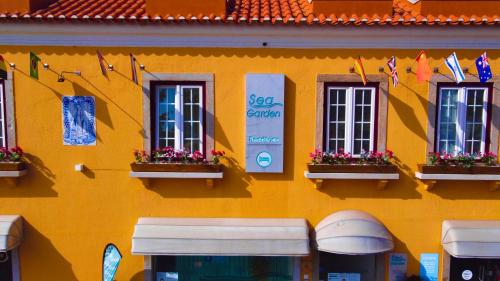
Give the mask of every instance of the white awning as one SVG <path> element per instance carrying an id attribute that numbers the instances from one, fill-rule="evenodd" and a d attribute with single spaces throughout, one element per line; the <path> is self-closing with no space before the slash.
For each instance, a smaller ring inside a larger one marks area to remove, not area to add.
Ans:
<path id="1" fill-rule="evenodd" d="M 309 254 L 308 226 L 304 219 L 245 219 L 223 218 L 216 219 L 190 218 L 139 218 L 132 240 L 132 253 L 138 255 L 203 255 L 226 256 L 303 256 Z"/>
<path id="2" fill-rule="evenodd" d="M 357 255 L 381 253 L 389 251 L 394 248 L 392 237 L 384 225 L 372 216 L 364 212 L 355 210 L 346 210 L 337 212 L 323 219 L 316 227 L 316 239 L 318 250 L 338 254 Z"/>
<path id="3" fill-rule="evenodd" d="M 13 249 L 19 246 L 22 239 L 23 233 L 22 220 L 21 216 L 17 215 L 4 215 L 0 217 L 0 252 L 5 252 Z"/>
<path id="4" fill-rule="evenodd" d="M 442 231 L 442 244 L 445 250 L 452 256 L 460 258 L 500 258 L 500 221 L 486 220 L 448 220 L 443 222 Z"/>

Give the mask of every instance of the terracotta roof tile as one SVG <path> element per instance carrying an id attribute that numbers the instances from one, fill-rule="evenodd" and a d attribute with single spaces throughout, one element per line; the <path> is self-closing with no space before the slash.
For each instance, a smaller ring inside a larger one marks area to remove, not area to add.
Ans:
<path id="1" fill-rule="evenodd" d="M 492 16 L 479 15 L 421 15 L 414 6 L 406 0 L 393 0 L 393 15 L 371 15 L 364 14 L 360 15 L 352 14 L 328 15 L 320 14 L 314 15 L 312 11 L 312 5 L 309 0 L 229 0 L 226 15 L 205 15 L 201 14 L 175 15 L 171 14 L 163 15 L 156 14 L 148 15 L 145 8 L 145 0 L 59 0 L 47 8 L 30 13 L 22 12 L 0 12 L 0 20 L 16 19 L 21 20 L 75 20 L 140 21 L 186 22 L 191 23 L 221 22 L 228 23 L 263 23 L 284 24 L 291 23 L 300 24 L 341 25 L 491 25 L 500 24 L 500 17 L 496 15 Z"/>

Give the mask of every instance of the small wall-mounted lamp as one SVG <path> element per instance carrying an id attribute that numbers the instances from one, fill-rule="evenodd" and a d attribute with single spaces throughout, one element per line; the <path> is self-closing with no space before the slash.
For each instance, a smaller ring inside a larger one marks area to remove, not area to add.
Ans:
<path id="1" fill-rule="evenodd" d="M 463 69 L 463 72 L 467 74 L 469 73 L 469 68 L 467 67 Z"/>
<path id="2" fill-rule="evenodd" d="M 435 73 L 439 73 L 439 68 L 438 67 L 434 67 L 433 72 Z"/>
<path id="3" fill-rule="evenodd" d="M 108 64 L 108 69 L 109 71 L 113 71 L 114 70 L 114 66 L 112 64 Z"/>
<path id="4" fill-rule="evenodd" d="M 411 73 L 412 71 L 411 65 L 410 67 L 409 65 L 406 69 L 407 74 L 408 73 Z"/>
<path id="5" fill-rule="evenodd" d="M 49 64 L 45 63 L 43 63 L 43 68 L 44 70 L 48 70 L 50 68 Z"/>
<path id="6" fill-rule="evenodd" d="M 140 65 L 139 64 L 140 70 L 144 71 L 145 69 L 145 65 L 141 64 Z"/>
<path id="7" fill-rule="evenodd" d="M 349 69 L 349 73 L 355 73 L 355 71 L 354 67 L 350 67 Z"/>
<path id="8" fill-rule="evenodd" d="M 83 172 L 83 171 L 85 168 L 84 164 L 77 164 L 74 166 L 74 170 L 77 172 Z"/>
<path id="9" fill-rule="evenodd" d="M 9 63 L 9 64 L 11 70 L 15 70 L 16 68 L 16 64 L 14 63 Z"/>
<path id="10" fill-rule="evenodd" d="M 72 71 L 74 72 L 66 71 L 62 71 L 59 75 L 58 73 L 58 78 L 57 82 L 61 83 L 65 81 L 64 73 L 65 74 L 70 74 L 78 76 L 81 76 L 81 71 Z"/>
<path id="11" fill-rule="evenodd" d="M 379 73 L 384 73 L 385 70 L 383 66 L 380 66 L 378 69 Z"/>

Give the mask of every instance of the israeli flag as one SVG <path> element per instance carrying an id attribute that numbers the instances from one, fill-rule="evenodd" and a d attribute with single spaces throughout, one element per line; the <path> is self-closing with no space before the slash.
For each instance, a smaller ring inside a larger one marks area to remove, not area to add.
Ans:
<path id="1" fill-rule="evenodd" d="M 454 76 L 455 80 L 456 80 L 457 84 L 460 83 L 465 80 L 465 76 L 459 63 L 455 52 L 453 52 L 450 56 L 446 58 L 445 62 L 447 66 L 450 70 Z"/>

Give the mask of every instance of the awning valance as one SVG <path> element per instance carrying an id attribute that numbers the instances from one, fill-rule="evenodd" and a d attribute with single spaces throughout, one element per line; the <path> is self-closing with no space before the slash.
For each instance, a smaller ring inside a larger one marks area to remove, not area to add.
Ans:
<path id="1" fill-rule="evenodd" d="M 223 218 L 216 219 L 178 218 L 140 218 L 135 228 L 132 243 L 132 253 L 139 255 L 202 255 L 225 256 L 301 256 L 309 254 L 308 226 L 304 219 L 245 219 Z"/>
<path id="2" fill-rule="evenodd" d="M 5 252 L 13 249 L 19 246 L 22 239 L 23 233 L 22 217 L 18 215 L 0 215 L 0 252 Z"/>
<path id="3" fill-rule="evenodd" d="M 364 212 L 355 210 L 347 210 L 337 212 L 327 217 L 319 223 L 316 229 L 316 239 L 318 250 L 331 253 L 353 255 L 372 254 L 390 251 L 394 248 L 392 237 L 384 225 L 372 216 Z"/>
<path id="4" fill-rule="evenodd" d="M 452 256 L 462 258 L 500 258 L 500 221 L 476 220 L 448 220 L 443 222 L 442 233 L 442 244 L 445 250 Z"/>

